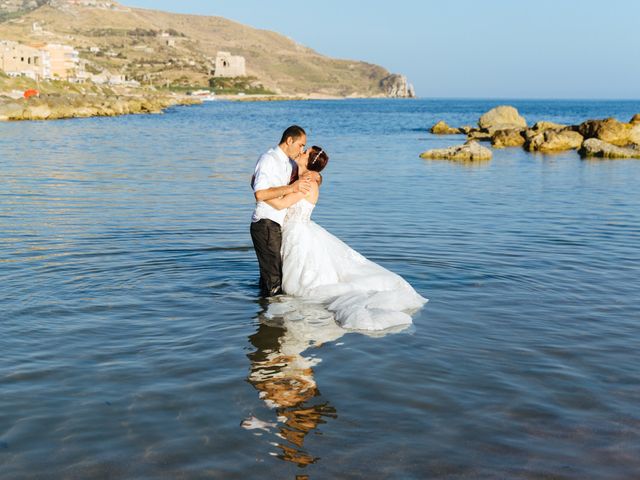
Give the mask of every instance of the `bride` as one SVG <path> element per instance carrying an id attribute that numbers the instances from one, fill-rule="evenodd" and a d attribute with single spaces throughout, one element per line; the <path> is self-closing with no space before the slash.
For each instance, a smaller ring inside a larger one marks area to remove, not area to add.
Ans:
<path id="1" fill-rule="evenodd" d="M 322 179 L 319 175 L 319 182 L 312 182 L 309 193 L 294 193 L 266 202 L 278 210 L 288 208 L 284 222 L 282 232 L 283 288 L 285 294 L 323 302 L 335 316 L 337 322 L 344 328 L 359 330 L 380 330 L 413 323 L 408 312 L 419 308 L 428 301 L 418 294 L 409 283 L 396 274 L 367 259 L 311 220 L 311 214 L 318 200 Z M 322 148 L 313 146 L 296 159 L 299 176 L 308 171 L 322 172 L 330 158 Z"/>

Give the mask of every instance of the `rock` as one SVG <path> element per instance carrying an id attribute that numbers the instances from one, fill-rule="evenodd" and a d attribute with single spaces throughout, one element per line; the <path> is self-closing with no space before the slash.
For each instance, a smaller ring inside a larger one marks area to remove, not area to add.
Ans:
<path id="1" fill-rule="evenodd" d="M 23 113 L 23 120 L 44 120 L 49 119 L 52 113 L 50 107 L 45 104 L 34 104 L 30 105 L 27 105 Z"/>
<path id="2" fill-rule="evenodd" d="M 129 99 L 126 103 L 128 111 L 128 113 L 138 113 L 141 111 L 142 107 L 142 101 L 138 99 L 132 98 L 134 99 Z"/>
<path id="3" fill-rule="evenodd" d="M 638 124 L 632 124 L 632 126 L 629 132 L 629 143 L 632 144 L 636 145 L 640 145 L 640 123 L 636 123 Z"/>
<path id="4" fill-rule="evenodd" d="M 617 158 L 640 158 L 640 148 L 636 147 L 630 148 L 629 147 L 625 148 L 616 146 L 595 138 L 591 138 L 584 141 L 579 151 L 580 155 L 583 157 Z"/>
<path id="5" fill-rule="evenodd" d="M 527 145 L 529 141 L 530 142 L 532 138 L 543 132 L 540 132 L 532 129 L 532 128 L 528 128 L 522 131 L 522 135 L 525 140 L 525 145 Z"/>
<path id="6" fill-rule="evenodd" d="M 435 149 L 424 152 L 420 155 L 421 158 L 426 159 L 440 159 L 462 161 L 478 161 L 489 160 L 492 158 L 492 154 L 491 150 L 474 141 L 470 141 L 462 145 L 455 146 L 443 149 Z"/>
<path id="7" fill-rule="evenodd" d="M 480 129 L 492 132 L 497 130 L 519 128 L 527 128 L 526 120 L 518 114 L 518 110 L 511 106 L 498 106 L 482 115 L 478 121 L 478 125 Z"/>
<path id="8" fill-rule="evenodd" d="M 0 104 L 0 120 L 6 121 L 7 120 L 22 120 L 23 114 L 25 107 L 24 103 L 10 100 L 8 102 Z"/>
<path id="9" fill-rule="evenodd" d="M 535 123 L 531 130 L 539 133 L 540 132 L 552 129 L 555 130 L 561 130 L 567 128 L 567 126 L 547 121 L 540 121 Z"/>
<path id="10" fill-rule="evenodd" d="M 93 106 L 87 105 L 89 106 L 80 107 L 73 109 L 73 117 L 80 118 L 85 118 L 89 117 L 98 116 L 99 110 Z"/>
<path id="11" fill-rule="evenodd" d="M 640 122 L 640 113 L 636 114 L 635 114 L 631 119 L 629 123 L 632 124 L 639 124 Z"/>
<path id="12" fill-rule="evenodd" d="M 472 131 L 474 130 L 474 127 L 467 125 L 459 127 L 460 134 L 461 133 L 467 135 Z"/>
<path id="13" fill-rule="evenodd" d="M 112 110 L 114 116 L 121 115 L 125 114 L 125 109 L 122 103 L 123 102 L 114 101 L 116 102 L 112 102 L 111 107 L 111 112 Z"/>
<path id="14" fill-rule="evenodd" d="M 477 129 L 471 129 L 467 134 L 467 140 L 486 141 L 491 141 L 492 135 L 490 132 Z"/>
<path id="15" fill-rule="evenodd" d="M 526 139 L 524 145 L 525 149 L 529 151 L 548 152 L 556 152 L 580 148 L 584 139 L 579 133 L 571 130 L 563 130 L 559 131 L 553 130 L 546 130 Z"/>
<path id="16" fill-rule="evenodd" d="M 630 143 L 630 136 L 632 127 L 631 124 L 626 124 L 619 121 L 614 118 L 609 118 L 601 120 L 591 120 L 584 122 L 577 127 L 577 131 L 586 139 L 592 138 L 596 138 L 605 142 L 618 146 L 624 146 Z"/>
<path id="17" fill-rule="evenodd" d="M 498 130 L 492 135 L 491 140 L 492 146 L 496 148 L 512 147 L 516 147 L 524 145 L 525 139 L 522 134 L 524 130 L 520 129 L 506 129 L 504 130 Z"/>
<path id="18" fill-rule="evenodd" d="M 413 86 L 408 83 L 407 79 L 404 75 L 396 74 L 392 74 L 380 80 L 380 85 L 386 96 L 393 98 L 410 98 L 414 96 Z"/>
<path id="19" fill-rule="evenodd" d="M 459 129 L 451 127 L 445 122 L 441 120 L 434 125 L 429 131 L 433 134 L 444 135 L 457 134 L 461 133 Z"/>
<path id="20" fill-rule="evenodd" d="M 156 99 L 146 99 L 142 102 L 141 109 L 141 113 L 152 113 L 156 114 L 161 113 L 165 108 L 169 106 L 167 102 Z"/>

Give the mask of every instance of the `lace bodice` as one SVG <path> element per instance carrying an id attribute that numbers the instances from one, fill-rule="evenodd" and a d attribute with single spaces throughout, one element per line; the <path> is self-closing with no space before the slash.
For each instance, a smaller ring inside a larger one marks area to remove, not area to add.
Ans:
<path id="1" fill-rule="evenodd" d="M 286 224 L 292 222 L 301 222 L 306 223 L 310 221 L 311 215 L 315 205 L 305 199 L 303 199 L 298 202 L 292 206 L 288 208 L 286 216 L 284 222 Z"/>

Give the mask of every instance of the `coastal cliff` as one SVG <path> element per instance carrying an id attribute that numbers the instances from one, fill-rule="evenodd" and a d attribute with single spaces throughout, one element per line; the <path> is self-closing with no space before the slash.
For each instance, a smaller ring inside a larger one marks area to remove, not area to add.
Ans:
<path id="1" fill-rule="evenodd" d="M 392 98 L 415 98 L 415 93 L 413 85 L 408 82 L 406 76 L 397 74 L 392 74 L 381 80 L 381 86 L 383 89 L 385 95 Z"/>

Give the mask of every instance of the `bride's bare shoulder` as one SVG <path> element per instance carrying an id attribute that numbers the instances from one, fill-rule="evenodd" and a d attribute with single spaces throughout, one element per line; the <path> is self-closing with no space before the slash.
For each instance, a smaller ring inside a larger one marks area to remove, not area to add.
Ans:
<path id="1" fill-rule="evenodd" d="M 311 186 L 310 190 L 307 195 L 307 199 L 313 203 L 315 204 L 316 203 L 319 196 L 320 184 L 322 182 L 311 182 Z"/>

